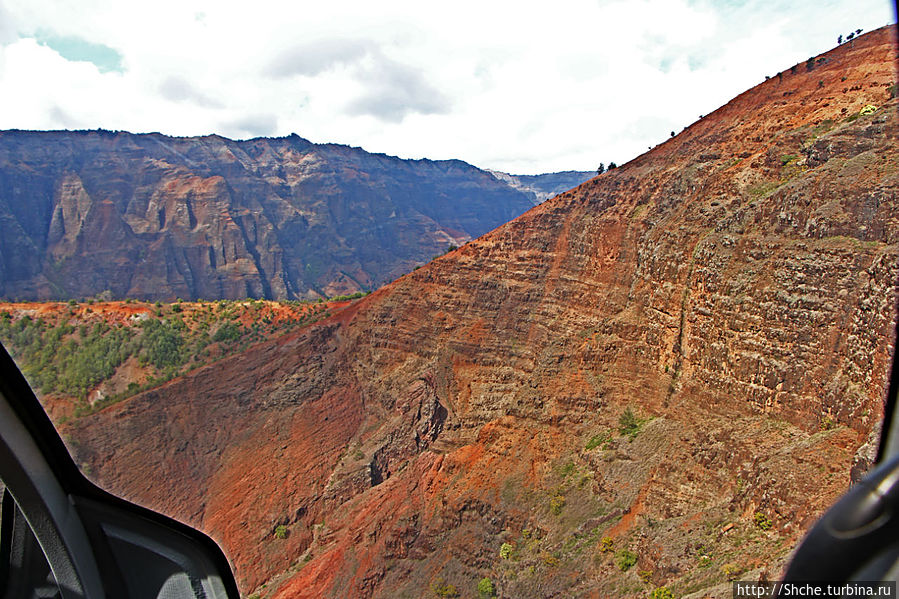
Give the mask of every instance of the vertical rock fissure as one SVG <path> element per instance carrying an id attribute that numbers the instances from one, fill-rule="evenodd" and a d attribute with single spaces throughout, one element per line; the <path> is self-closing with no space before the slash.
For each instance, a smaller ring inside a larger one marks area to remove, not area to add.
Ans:
<path id="1" fill-rule="evenodd" d="M 240 231 L 247 251 L 251 256 L 259 274 L 259 280 L 263 293 L 265 299 L 274 299 L 271 288 L 270 282 L 263 266 L 259 252 L 255 245 L 251 242 L 243 219 L 234 219 Z"/>
<path id="2" fill-rule="evenodd" d="M 684 356 L 684 341 L 686 322 L 686 316 L 689 302 L 691 282 L 695 265 L 696 251 L 709 233 L 707 232 L 695 244 L 691 253 L 686 276 L 684 282 L 679 320 L 677 337 L 673 348 L 674 360 L 674 368 L 671 382 L 668 388 L 664 402 L 664 407 L 669 407 L 670 401 L 677 388 L 677 383 L 682 369 Z"/>

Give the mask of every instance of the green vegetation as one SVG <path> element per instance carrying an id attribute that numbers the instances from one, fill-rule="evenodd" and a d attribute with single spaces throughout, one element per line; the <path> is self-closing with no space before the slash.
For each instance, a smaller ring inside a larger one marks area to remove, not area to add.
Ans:
<path id="1" fill-rule="evenodd" d="M 627 407 L 619 418 L 619 427 L 618 432 L 622 435 L 627 435 L 632 441 L 639 434 L 643 426 L 648 420 L 637 417 L 630 407 Z"/>
<path id="2" fill-rule="evenodd" d="M 564 495 L 557 494 L 551 498 L 549 505 L 551 513 L 557 516 L 561 514 L 566 502 Z"/>
<path id="3" fill-rule="evenodd" d="M 184 339 L 179 329 L 183 329 L 183 322 L 178 320 L 182 326 L 178 327 L 168 321 L 151 319 L 142 322 L 141 326 L 144 330 L 143 341 L 144 351 L 141 362 L 150 363 L 158 369 L 163 370 L 170 367 L 176 368 L 184 362 L 186 357 L 182 352 L 184 344 Z"/>
<path id="4" fill-rule="evenodd" d="M 478 581 L 477 588 L 478 593 L 480 597 L 485 598 L 490 598 L 496 596 L 496 591 L 494 587 L 493 583 L 490 578 L 484 577 Z"/>
<path id="5" fill-rule="evenodd" d="M 782 185 L 780 181 L 770 181 L 757 184 L 749 187 L 748 191 L 751 196 L 756 199 L 764 197 L 768 195 Z"/>
<path id="6" fill-rule="evenodd" d="M 649 599 L 676 599 L 675 595 L 668 588 L 663 586 L 655 589 L 649 594 Z"/>
<path id="7" fill-rule="evenodd" d="M 731 581 L 734 580 L 742 573 L 742 569 L 735 564 L 731 563 L 727 563 L 722 566 L 720 570 L 722 574 L 726 579 Z"/>
<path id="8" fill-rule="evenodd" d="M 812 134 L 817 137 L 827 132 L 833 128 L 836 122 L 832 119 L 824 119 L 823 121 L 812 129 Z"/>
<path id="9" fill-rule="evenodd" d="M 542 552 L 541 557 L 543 564 L 549 567 L 558 567 L 561 562 L 557 556 L 548 552 Z"/>
<path id="10" fill-rule="evenodd" d="M 27 315 L 14 321 L 9 311 L 0 315 L 0 339 L 19 361 L 20 366 L 32 385 L 43 393 L 69 393 L 83 397 L 95 385 L 112 375 L 115 370 L 135 349 L 135 344 L 126 331 L 112 328 L 104 322 L 97 322 L 93 327 L 83 324 L 77 328 L 67 322 L 54 326 L 41 318 L 33 319 Z"/>
<path id="11" fill-rule="evenodd" d="M 283 540 L 287 538 L 289 532 L 287 526 L 283 525 L 277 525 L 274 531 L 275 538 Z"/>
<path id="12" fill-rule="evenodd" d="M 502 559 L 508 559 L 511 557 L 514 547 L 512 544 L 504 542 L 501 546 L 499 554 Z"/>
<path id="13" fill-rule="evenodd" d="M 622 572 L 626 572 L 637 563 L 638 557 L 636 553 L 626 549 L 621 549 L 616 554 L 616 565 Z"/>
<path id="14" fill-rule="evenodd" d="M 764 530 L 770 530 L 772 526 L 772 522 L 764 513 L 760 512 L 756 512 L 753 519 L 755 524 L 759 529 Z"/>
<path id="15" fill-rule="evenodd" d="M 590 451 L 598 447 L 602 446 L 603 449 L 608 449 L 612 440 L 612 436 L 608 431 L 592 436 L 585 445 L 585 450 Z"/>
<path id="16" fill-rule="evenodd" d="M 644 216 L 648 208 L 648 204 L 640 204 L 635 207 L 632 211 L 630 215 L 631 219 L 635 220 L 639 219 Z"/>
<path id="17" fill-rule="evenodd" d="M 224 322 L 216 331 L 212 338 L 213 342 L 226 343 L 233 343 L 241 338 L 243 331 L 241 326 L 233 322 Z"/>
<path id="18" fill-rule="evenodd" d="M 606 536 L 601 539 L 599 547 L 599 551 L 603 553 L 608 553 L 613 551 L 614 547 L 614 540 L 610 537 Z"/>
<path id="19" fill-rule="evenodd" d="M 230 301 L 164 304 L 159 303 L 123 302 L 127 306 L 98 304 L 91 308 L 72 300 L 61 304 L 18 304 L 0 313 L 0 338 L 34 388 L 42 395 L 55 394 L 73 400 L 76 417 L 165 382 L 176 376 L 232 353 L 241 351 L 249 345 L 284 334 L 295 328 L 328 316 L 327 305 L 301 302 Z M 130 365 L 126 371 L 119 371 L 127 361 Z M 90 393 L 94 403 L 87 402 Z"/>
<path id="20" fill-rule="evenodd" d="M 733 157 L 727 162 L 722 166 L 721 165 L 720 170 L 726 170 L 735 166 L 739 164 L 743 161 L 743 158 L 737 157 Z"/>
<path id="21" fill-rule="evenodd" d="M 432 592 L 438 597 L 454 598 L 461 596 L 456 586 L 452 584 L 447 584 L 443 579 L 439 579 L 431 585 Z"/>
<path id="22" fill-rule="evenodd" d="M 347 301 L 357 299 L 365 296 L 371 293 L 370 291 L 362 291 L 347 295 L 341 295 L 330 298 L 329 302 L 330 301 L 337 302 Z"/>

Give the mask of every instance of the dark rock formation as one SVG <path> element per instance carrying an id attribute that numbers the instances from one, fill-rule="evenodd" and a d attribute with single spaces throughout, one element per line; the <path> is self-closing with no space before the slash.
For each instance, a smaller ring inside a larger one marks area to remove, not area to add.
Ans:
<path id="1" fill-rule="evenodd" d="M 298 137 L 234 141 L 216 136 L 184 138 L 99 131 L 73 132 L 0 131 L 0 297 L 15 300 L 63 299 L 104 295 L 110 298 L 172 299 L 315 298 L 374 288 L 445 252 L 518 216 L 531 206 L 533 194 L 517 189 L 462 161 L 404 160 L 337 145 L 316 145 Z"/>

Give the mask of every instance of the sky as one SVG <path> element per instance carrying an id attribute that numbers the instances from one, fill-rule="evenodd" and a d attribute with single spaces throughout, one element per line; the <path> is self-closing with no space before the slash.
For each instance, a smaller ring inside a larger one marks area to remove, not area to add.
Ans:
<path id="1" fill-rule="evenodd" d="M 519 174 L 596 169 L 599 163 L 625 163 L 766 78 L 835 46 L 838 36 L 862 28 L 865 32 L 896 21 L 892 3 L 879 0 L 798 0 L 782 1 L 646 0 L 469 1 L 440 2 L 389 0 L 246 1 L 0 0 L 0 129 L 105 129 L 187 136 L 216 134 L 235 139 L 296 134 L 317 143 L 341 143 L 405 158 L 460 159 L 480 167 Z"/>

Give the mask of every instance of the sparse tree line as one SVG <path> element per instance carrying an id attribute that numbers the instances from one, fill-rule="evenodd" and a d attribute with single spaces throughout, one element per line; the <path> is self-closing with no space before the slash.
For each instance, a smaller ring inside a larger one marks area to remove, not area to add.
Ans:
<path id="1" fill-rule="evenodd" d="M 597 175 L 601 175 L 609 170 L 610 171 L 618 166 L 615 162 L 610 162 L 607 168 L 604 163 L 600 163 L 597 169 Z"/>
<path id="2" fill-rule="evenodd" d="M 845 36 L 841 35 L 838 36 L 838 44 L 842 44 L 845 42 L 850 42 L 856 37 L 861 35 L 863 29 L 859 28 Z M 824 58 L 820 58 L 810 57 L 806 62 L 806 71 L 812 71 L 817 64 L 828 61 Z M 617 167 L 617 165 L 612 161 L 607 168 L 604 163 L 600 163 L 597 169 L 597 176 Z M 791 74 L 797 74 L 799 67 L 799 63 L 790 68 Z M 779 81 L 783 81 L 783 72 L 778 72 L 775 76 Z M 670 135 L 671 138 L 675 137 L 675 132 L 671 130 Z M 766 75 L 764 80 L 768 81 L 772 78 Z M 700 120 L 704 118 L 704 115 L 699 115 Z"/>
<path id="3" fill-rule="evenodd" d="M 843 35 L 838 36 L 838 44 L 844 43 L 844 41 L 852 41 L 855 37 L 860 35 L 864 29 L 859 28 L 845 36 L 845 40 Z"/>

